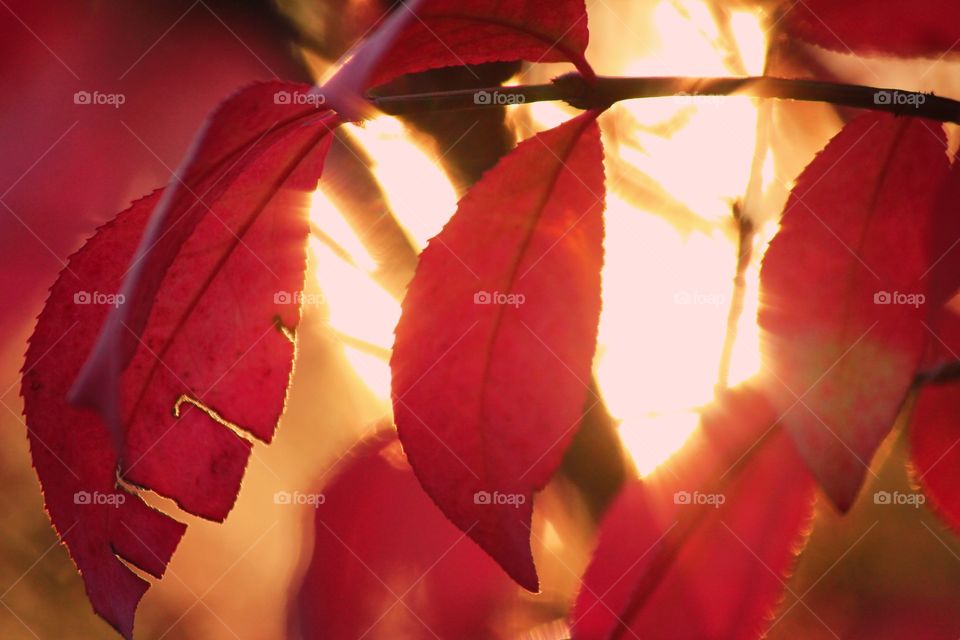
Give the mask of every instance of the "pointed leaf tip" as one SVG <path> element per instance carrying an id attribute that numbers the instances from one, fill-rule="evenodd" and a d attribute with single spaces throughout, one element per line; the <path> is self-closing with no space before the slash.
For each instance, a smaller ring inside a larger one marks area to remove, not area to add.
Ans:
<path id="1" fill-rule="evenodd" d="M 293 617 L 304 640 L 369 637 L 380 638 L 434 636 L 462 640 L 506 640 L 517 635 L 516 626 L 502 624 L 509 615 L 523 621 L 554 616 L 542 604 L 520 597 L 520 590 L 486 553 L 468 540 L 439 511 L 423 491 L 405 459 L 394 430 L 390 427 L 359 444 L 325 478 L 322 504 L 318 506 L 312 520 L 312 555 L 292 599 Z M 408 593 L 401 606 L 395 596 Z M 390 522 L 386 541 L 383 522 Z M 376 520 L 364 514 L 378 514 Z"/>

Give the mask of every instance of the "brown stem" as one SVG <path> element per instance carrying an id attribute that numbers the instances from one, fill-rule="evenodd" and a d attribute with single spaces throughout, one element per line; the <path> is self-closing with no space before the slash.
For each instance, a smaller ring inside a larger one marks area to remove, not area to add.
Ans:
<path id="1" fill-rule="evenodd" d="M 718 394 L 728 386 L 730 365 L 733 351 L 737 338 L 739 321 L 743 311 L 746 289 L 746 272 L 753 258 L 753 244 L 756 231 L 755 219 L 762 219 L 760 210 L 763 199 L 762 169 L 770 144 L 770 135 L 773 103 L 766 102 L 759 105 L 757 112 L 755 143 L 749 179 L 743 201 L 734 204 L 733 213 L 738 232 L 737 259 L 725 334 L 721 352 L 716 389 Z M 729 14 L 720 14 L 717 20 L 719 26 L 725 21 L 729 32 Z M 769 57 L 763 72 L 768 73 Z M 730 35 L 730 43 L 735 42 Z"/>
<path id="2" fill-rule="evenodd" d="M 927 118 L 947 122 L 960 123 L 960 102 L 928 93 L 909 92 L 896 89 L 800 79 L 787 79 L 764 76 L 703 78 L 699 77 L 599 77 L 591 84 L 575 73 L 559 77 L 549 84 L 527 85 L 400 95 L 381 95 L 370 98 L 373 104 L 383 112 L 393 115 L 416 112 L 497 107 L 508 104 L 563 100 L 580 109 L 603 108 L 623 100 L 681 95 L 731 95 L 819 102 Z"/>
<path id="3" fill-rule="evenodd" d="M 738 232 L 738 250 L 736 268 L 728 314 L 725 334 L 721 352 L 717 385 L 717 393 L 727 388 L 733 348 L 736 342 L 739 321 L 743 311 L 746 287 L 746 272 L 753 258 L 753 245 L 755 233 L 755 227 L 751 219 L 743 212 L 741 203 L 735 203 L 733 207 L 733 213 Z"/>

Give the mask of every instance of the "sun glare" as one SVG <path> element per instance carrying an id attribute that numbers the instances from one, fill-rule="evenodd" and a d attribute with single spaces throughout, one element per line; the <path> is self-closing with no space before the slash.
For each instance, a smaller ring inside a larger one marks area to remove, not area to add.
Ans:
<path id="1" fill-rule="evenodd" d="M 642 476 L 650 473 L 688 440 L 699 422 L 695 409 L 713 399 L 736 267 L 736 235 L 730 232 L 731 206 L 746 191 L 755 146 L 757 109 L 750 99 L 689 95 L 622 103 L 609 117 L 614 120 L 617 154 L 623 163 L 652 181 L 696 216 L 684 222 L 663 214 L 656 199 L 650 198 L 650 206 L 629 187 L 637 176 L 608 170 L 606 257 L 603 279 L 603 307 L 595 372 L 610 412 L 621 421 L 620 436 Z M 729 75 L 743 71 L 758 75 L 764 67 L 765 37 L 759 17 L 751 12 L 733 12 L 729 25 L 743 69 L 730 68 L 730 53 L 722 49 L 713 19 L 703 4 L 664 1 L 653 11 L 654 32 L 669 35 L 623 65 L 623 75 Z M 758 273 L 754 263 L 747 271 L 744 305 L 731 358 L 729 382 L 734 385 L 759 371 L 759 339 L 756 324 Z M 772 179 L 772 158 L 763 163 L 763 185 Z"/>
<path id="2" fill-rule="evenodd" d="M 366 272 L 371 273 L 377 269 L 377 262 L 367 250 L 362 240 L 352 229 L 343 215 L 324 193 L 322 189 L 315 190 L 311 196 L 311 220 L 317 229 L 334 243 L 344 253 L 349 257 L 351 262 L 359 268 Z"/>
<path id="3" fill-rule="evenodd" d="M 641 474 L 647 475 L 687 441 L 699 422 L 696 410 L 714 396 L 736 265 L 736 234 L 731 223 L 732 204 L 743 196 L 750 177 L 756 132 L 757 107 L 751 99 L 691 95 L 632 101 L 619 104 L 602 118 L 606 146 L 618 165 L 608 159 L 605 257 L 602 310 L 595 374 L 611 414 L 620 421 L 620 435 Z M 344 339 L 344 355 L 372 391 L 385 402 L 389 395 L 389 371 L 386 360 L 400 304 L 371 279 L 377 263 L 334 205 L 320 191 L 313 197 L 313 223 L 319 232 L 311 243 L 318 281 L 329 307 L 329 326 Z M 702 75 L 761 74 L 764 66 L 765 36 L 757 13 L 733 11 L 725 37 L 703 3 L 664 0 L 652 11 L 652 33 L 664 35 L 633 49 L 630 59 L 612 56 L 604 61 L 604 44 L 591 48 L 598 67 L 604 73 L 628 75 Z M 435 161 L 412 141 L 396 118 L 380 117 L 361 127 L 350 127 L 350 136 L 376 160 L 371 167 L 402 227 L 421 249 L 440 229 L 456 208 L 455 190 Z M 744 306 L 731 359 L 729 382 L 735 385 L 760 369 L 756 323 L 758 276 L 755 260 L 748 270 Z M 537 103 L 510 110 L 520 136 L 560 124 L 575 112 L 556 103 Z M 772 181 L 773 161 L 768 155 L 763 163 L 762 184 Z M 672 198 L 665 213 L 662 197 L 647 197 L 652 187 Z M 731 53 L 729 35 L 735 40 L 735 55 Z"/>
<path id="4" fill-rule="evenodd" d="M 413 143 L 399 120 L 389 117 L 380 117 L 367 122 L 362 126 L 349 126 L 349 133 L 370 155 L 372 172 L 382 187 L 392 210 L 409 235 L 422 250 L 427 241 L 439 232 L 456 208 L 457 200 L 455 190 L 439 166 L 426 152 Z"/>
<path id="5" fill-rule="evenodd" d="M 386 405 L 390 394 L 389 350 L 393 342 L 393 331 L 400 314 L 400 303 L 371 277 L 379 265 L 366 248 L 362 237 L 350 226 L 342 212 L 330 201 L 320 187 L 312 196 L 311 219 L 315 232 L 310 244 L 313 269 L 327 309 L 327 320 L 332 336 L 341 340 L 344 356 L 374 395 Z M 375 160 L 370 163 L 371 171 L 383 189 L 391 208 L 404 230 L 419 248 L 425 246 L 427 240 L 438 232 L 456 208 L 456 197 L 453 187 L 437 164 L 406 135 L 400 122 L 393 118 L 381 117 L 359 126 L 347 126 L 350 136 Z"/>
<path id="6" fill-rule="evenodd" d="M 767 41 L 761 18 L 757 13 L 750 11 L 734 11 L 731 15 L 730 25 L 738 49 L 739 49 L 746 72 L 751 75 L 762 75 L 764 70 L 766 53 Z"/>
<path id="7" fill-rule="evenodd" d="M 392 333 L 400 314 L 399 303 L 377 284 L 368 273 L 349 262 L 323 242 L 311 237 L 310 246 L 314 270 L 328 314 L 327 323 L 333 337 L 342 339 L 344 355 L 356 372 L 377 398 L 384 402 L 389 396 L 389 369 L 386 357 L 376 355 L 377 352 L 385 354 L 392 344 Z M 312 313 L 318 310 L 307 305 L 303 313 Z"/>

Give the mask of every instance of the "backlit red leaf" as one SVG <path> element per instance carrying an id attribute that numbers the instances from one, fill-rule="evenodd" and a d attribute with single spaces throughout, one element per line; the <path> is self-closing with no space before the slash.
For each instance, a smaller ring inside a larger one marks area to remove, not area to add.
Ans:
<path id="1" fill-rule="evenodd" d="M 136 349 L 145 343 L 156 356 L 152 371 L 162 364 L 182 368 L 171 373 L 185 380 L 193 363 L 174 360 L 168 353 L 189 322 L 199 323 L 202 315 L 221 313 L 211 287 L 226 264 L 241 265 L 266 283 L 276 290 L 291 291 L 288 269 L 302 271 L 303 249 L 286 252 L 290 245 L 274 248 L 269 255 L 260 255 L 252 247 L 264 229 L 254 227 L 268 206 L 283 206 L 275 196 L 286 185 L 313 190 L 335 116 L 318 109 L 308 86 L 279 83 L 259 83 L 236 93 L 212 114 L 188 157 L 159 202 L 126 274 L 121 292 L 123 302 L 110 313 L 72 392 L 75 401 L 99 410 L 121 449 L 124 437 L 123 413 L 142 405 L 139 386 L 133 390 L 134 397 L 121 397 L 121 375 L 130 365 Z M 293 327 L 298 314 L 297 304 L 273 309 L 273 293 L 263 299 L 238 300 L 239 291 L 232 292 L 231 306 L 247 308 L 236 320 L 261 327 L 258 335 L 278 318 L 282 326 Z M 248 428 L 258 437 L 269 440 L 275 422 L 252 415 Z M 197 375 L 184 392 L 198 394 L 214 381 L 208 372 Z M 149 338 L 144 333 L 155 304 L 166 304 L 154 325 L 158 332 Z M 186 256 L 178 278 L 168 279 L 168 272 L 178 256 Z M 219 351 L 241 343 L 241 338 L 223 334 Z M 290 228 L 272 230 L 283 243 Z M 306 233 L 305 221 L 301 219 L 299 233 Z M 275 257 L 282 261 L 275 267 L 268 261 Z M 251 310 L 265 304 L 261 313 Z M 208 330 L 217 324 L 207 322 Z"/>
<path id="2" fill-rule="evenodd" d="M 960 4 L 951 0 L 924 0 L 915 4 L 898 0 L 803 0 L 785 8 L 782 27 L 788 34 L 828 49 L 845 53 L 938 58 L 955 50 L 960 37 Z"/>
<path id="3" fill-rule="evenodd" d="M 510 2 L 495 0 L 424 0 L 399 38 L 395 47 L 374 72 L 371 84 L 379 85 L 402 74 L 442 67 L 501 61 L 524 60 L 534 62 L 572 62 L 586 78 L 595 76 L 584 56 L 589 36 L 585 3 L 581 0 L 517 0 Z M 407 7 L 400 5 L 395 11 L 410 11 Z"/>
<path id="4" fill-rule="evenodd" d="M 953 382 L 944 384 L 927 384 L 920 390 L 910 422 L 910 458 L 914 478 L 923 489 L 937 513 L 960 534 L 960 383 Z M 930 326 L 930 352 L 925 362 L 925 367 L 935 367 L 960 360 L 960 317 L 953 309 L 944 309 Z"/>
<path id="5" fill-rule="evenodd" d="M 960 383 L 925 384 L 920 390 L 914 407 L 909 431 L 911 462 L 914 479 L 929 497 L 934 508 L 956 531 L 960 532 Z M 931 299 L 930 318 L 926 326 L 928 346 L 922 369 L 927 373 L 954 366 L 960 359 L 960 317 L 957 313 L 955 301 L 946 307 L 942 305 L 956 294 L 960 267 L 960 217 L 958 207 L 960 200 L 960 164 L 955 162 L 941 192 L 934 214 L 933 248 L 931 272 L 929 276 Z"/>
<path id="6" fill-rule="evenodd" d="M 148 584 L 120 562 L 119 557 L 160 578 L 186 526 L 146 506 L 140 498 L 118 486 L 116 473 L 118 457 L 106 430 L 95 413 L 67 405 L 65 398 L 71 383 L 110 308 L 107 304 L 78 304 L 94 285 L 99 296 L 116 293 L 123 268 L 133 252 L 160 191 L 139 201 L 104 227 L 74 256 L 53 287 L 30 342 L 25 362 L 22 389 L 31 455 L 43 489 L 47 512 L 81 573 L 94 610 L 128 638 L 132 635 L 134 611 Z"/>
<path id="7" fill-rule="evenodd" d="M 345 61 L 323 85 L 328 104 L 346 120 L 359 120 L 371 115 L 371 106 L 361 95 L 367 87 L 385 84 L 401 75 L 439 68 L 501 61 L 572 62 L 584 77 L 591 79 L 596 76 L 584 56 L 588 40 L 587 15 L 583 0 L 523 0 L 507 3 L 494 0 L 411 0 L 395 4 L 391 12 L 368 26 L 370 34 L 356 50 L 347 52 Z M 346 7 L 350 14 L 344 22 L 356 26 L 370 22 L 376 14 L 367 5 Z"/>
<path id="8" fill-rule="evenodd" d="M 504 634 L 507 610 L 516 603 L 520 590 L 483 551 L 476 547 L 439 512 L 416 481 L 392 429 L 359 444 L 337 468 L 323 488 L 323 499 L 314 516 L 313 552 L 294 604 L 294 620 L 304 640 L 335 638 L 449 638 L 487 640 L 511 637 Z"/>
<path id="9" fill-rule="evenodd" d="M 285 127 L 256 108 L 279 91 L 300 91 L 300 87 L 276 83 L 252 87 L 233 98 L 208 127 L 206 140 L 176 186 L 143 199 L 92 238 L 61 273 L 40 318 L 27 355 L 23 386 L 31 448 L 53 521 L 79 566 L 96 611 L 129 636 L 135 606 L 147 585 L 114 559 L 113 552 L 159 577 L 183 528 L 116 487 L 122 480 L 174 499 L 184 510 L 209 519 L 222 520 L 234 504 L 252 444 L 244 432 L 269 442 L 283 408 L 294 356 L 293 332 L 299 320 L 299 298 L 306 263 L 307 193 L 315 188 L 329 143 L 328 121 L 303 125 L 299 106 Z M 112 436 L 96 413 L 67 404 L 67 393 L 105 322 L 98 352 L 85 380 L 87 393 L 111 419 Z M 73 505 L 73 493 L 126 496 L 123 509 Z M 264 125 L 268 131 L 251 144 L 250 137 Z M 131 260 L 137 276 L 128 275 Z"/>
<path id="10" fill-rule="evenodd" d="M 942 321 L 942 306 L 956 294 L 960 285 L 960 164 L 954 161 L 949 174 L 941 188 L 934 208 L 931 234 L 932 238 L 930 260 L 930 265 L 926 274 L 929 295 L 928 314 L 937 321 Z"/>
<path id="11" fill-rule="evenodd" d="M 924 344 L 928 269 L 932 263 L 931 220 L 937 193 L 948 171 L 943 134 L 939 125 L 925 120 L 869 114 L 849 123 L 806 168 L 792 191 L 782 217 L 780 231 L 771 243 L 762 265 L 760 325 L 765 333 L 762 345 L 769 392 L 801 454 L 835 504 L 843 511 L 852 505 L 877 446 L 891 428 L 920 361 Z"/>
<path id="12" fill-rule="evenodd" d="M 812 513 L 813 481 L 789 440 L 776 424 L 778 415 L 760 394 L 747 388 L 731 392 L 705 414 L 700 429 L 683 451 L 652 476 L 627 485 L 602 523 L 598 545 L 571 617 L 574 639 L 642 638 L 647 640 L 757 639 L 784 591 L 784 580 Z"/>
<path id="13" fill-rule="evenodd" d="M 533 493 L 543 487 L 554 472 L 584 412 L 599 316 L 604 182 L 601 146 L 595 113 L 586 113 L 563 125 L 526 140 L 485 175 L 462 201 L 450 222 L 427 246 L 403 304 L 392 360 L 394 416 L 404 448 L 420 482 L 446 515 L 490 553 L 520 585 L 536 591 L 537 579 L 528 542 Z"/>

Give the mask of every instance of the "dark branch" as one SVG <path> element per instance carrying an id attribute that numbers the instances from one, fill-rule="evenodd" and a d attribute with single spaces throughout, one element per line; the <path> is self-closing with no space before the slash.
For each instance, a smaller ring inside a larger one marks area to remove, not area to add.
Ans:
<path id="1" fill-rule="evenodd" d="M 732 78 L 670 77 L 599 77 L 590 84 L 577 74 L 568 74 L 546 84 L 401 95 L 380 95 L 372 98 L 373 105 L 388 114 L 395 115 L 415 112 L 495 107 L 510 104 L 546 101 L 564 101 L 580 109 L 602 108 L 623 100 L 673 96 L 743 96 L 820 102 L 892 113 L 903 116 L 918 116 L 946 122 L 960 123 L 960 102 L 928 93 L 909 92 L 896 89 L 797 79 L 786 79 L 763 76 Z"/>
<path id="2" fill-rule="evenodd" d="M 913 382 L 915 387 L 927 384 L 943 384 L 960 382 L 960 360 L 950 362 L 925 370 L 919 371 L 915 376 Z"/>

